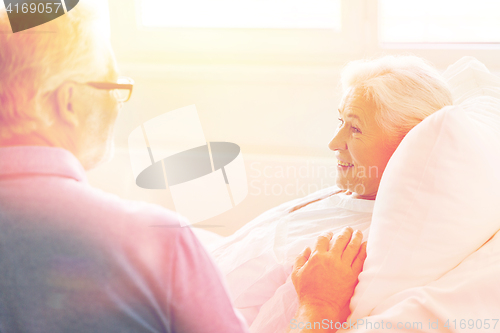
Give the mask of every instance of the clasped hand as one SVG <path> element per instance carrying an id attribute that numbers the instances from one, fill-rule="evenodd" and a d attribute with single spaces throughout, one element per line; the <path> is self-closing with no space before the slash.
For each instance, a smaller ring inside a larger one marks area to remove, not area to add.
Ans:
<path id="1" fill-rule="evenodd" d="M 366 242 L 362 243 L 363 234 L 358 230 L 354 232 L 351 227 L 347 227 L 334 236 L 330 231 L 319 236 L 314 251 L 307 247 L 297 258 L 292 273 L 292 281 L 298 295 L 300 305 L 315 308 L 322 308 L 327 307 L 338 314 L 337 319 L 346 320 L 340 313 L 348 306 L 358 280 L 358 276 L 362 270 L 364 261 L 366 257 Z"/>

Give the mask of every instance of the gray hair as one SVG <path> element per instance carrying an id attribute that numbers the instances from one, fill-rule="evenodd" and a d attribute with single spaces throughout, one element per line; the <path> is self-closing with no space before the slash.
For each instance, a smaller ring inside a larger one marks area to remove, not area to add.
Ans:
<path id="1" fill-rule="evenodd" d="M 61 84 L 70 79 L 78 82 L 82 82 L 99 79 L 113 75 L 114 60 L 109 43 L 108 35 L 102 33 L 106 23 L 95 7 L 95 1 L 81 1 L 76 7 L 65 15 L 40 26 L 33 28 L 28 32 L 10 33 L 0 34 L 0 139 L 7 139 L 16 134 L 28 134 L 42 127 L 50 127 L 54 122 L 54 115 L 42 109 L 42 106 L 54 100 L 54 92 Z M 6 11 L 0 10 L 0 31 L 11 31 Z"/>
<path id="2" fill-rule="evenodd" d="M 421 58 L 414 56 L 385 56 L 371 60 L 359 60 L 348 63 L 342 72 L 341 81 L 344 93 L 353 88 L 361 89 L 364 97 L 369 102 L 373 103 L 377 112 L 376 119 L 379 126 L 392 138 L 402 139 L 410 130 L 428 116 L 446 106 L 453 104 L 452 95 L 447 83 L 436 70 Z"/>

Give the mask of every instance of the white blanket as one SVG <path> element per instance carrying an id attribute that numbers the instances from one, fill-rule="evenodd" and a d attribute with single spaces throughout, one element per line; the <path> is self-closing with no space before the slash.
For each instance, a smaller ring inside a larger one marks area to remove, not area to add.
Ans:
<path id="1" fill-rule="evenodd" d="M 424 286 L 409 289 L 394 295 L 376 307 L 369 317 L 365 317 L 352 322 L 352 328 L 346 331 L 367 332 L 376 332 L 400 329 L 409 332 L 427 332 L 431 333 L 446 332 L 500 332 L 500 289 L 498 285 L 500 278 L 500 232 L 478 250 L 465 259 L 461 264 L 436 281 Z M 259 314 L 251 326 L 251 332 L 268 333 L 278 333 L 283 332 L 288 328 L 297 308 L 297 299 L 292 282 L 288 279 L 286 283 L 278 289 L 274 296 L 262 306 Z"/>
<path id="2" fill-rule="evenodd" d="M 256 317 L 262 305 L 267 302 L 286 281 L 290 275 L 293 263 L 297 255 L 307 246 L 313 247 L 318 236 L 325 231 L 337 232 L 346 225 L 364 232 L 365 238 L 371 221 L 374 201 L 354 199 L 349 195 L 337 194 L 311 204 L 292 213 L 289 211 L 295 207 L 329 195 L 338 191 L 337 186 L 316 192 L 306 197 L 286 203 L 265 213 L 249 223 L 233 235 L 224 239 L 212 253 L 226 279 L 233 304 L 245 317 L 250 327 Z M 283 311 L 273 309 L 268 315 L 278 318 L 283 318 Z M 259 328 L 253 332 L 264 332 Z"/>

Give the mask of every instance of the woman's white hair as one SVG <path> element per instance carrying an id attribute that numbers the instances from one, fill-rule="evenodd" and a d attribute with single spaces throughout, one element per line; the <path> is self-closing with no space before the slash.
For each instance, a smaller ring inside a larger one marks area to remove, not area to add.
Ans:
<path id="1" fill-rule="evenodd" d="M 366 101 L 371 102 L 377 111 L 376 119 L 379 126 L 392 138 L 402 139 L 410 130 L 428 116 L 444 107 L 453 103 L 451 92 L 446 82 L 436 70 L 421 58 L 414 56 L 386 56 L 371 60 L 359 60 L 348 63 L 342 72 L 341 81 L 344 94 L 353 88 L 360 89 Z"/>
<path id="2" fill-rule="evenodd" d="M 61 17 L 25 32 L 0 34 L 0 139 L 7 139 L 16 134 L 28 134 L 42 127 L 49 127 L 54 121 L 54 114 L 43 109 L 43 105 L 55 100 L 55 92 L 60 85 L 67 80 L 79 82 L 94 81 L 112 76 L 115 72 L 113 57 L 106 32 L 106 21 L 99 12 L 97 2 L 92 0 L 81 1 L 74 9 Z M 10 31 L 9 21 L 5 10 L 0 10 L 0 31 Z"/>

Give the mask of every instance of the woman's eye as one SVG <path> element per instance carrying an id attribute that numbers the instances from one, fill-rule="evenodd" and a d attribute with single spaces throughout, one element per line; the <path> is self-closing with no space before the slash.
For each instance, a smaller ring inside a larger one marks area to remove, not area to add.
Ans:
<path id="1" fill-rule="evenodd" d="M 357 128 L 353 126 L 352 127 L 353 132 L 357 133 L 361 133 L 361 131 Z"/>
<path id="2" fill-rule="evenodd" d="M 352 126 L 351 127 L 352 131 L 355 133 L 361 133 L 360 129 L 356 127 Z M 343 119 L 339 118 L 338 119 L 340 122 L 339 127 L 341 127 L 345 124 L 344 123 Z"/>

